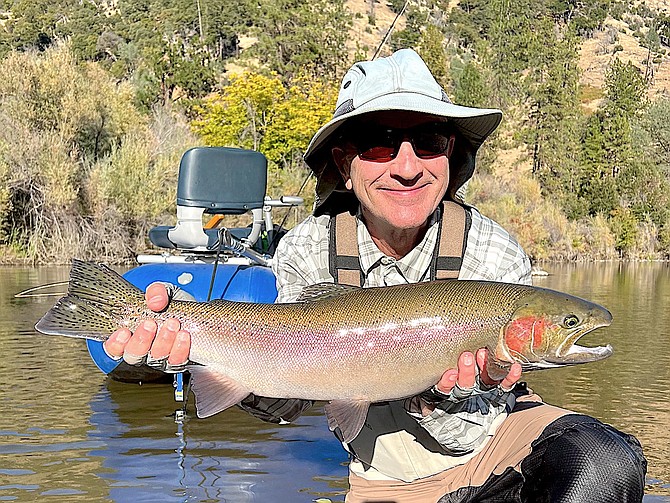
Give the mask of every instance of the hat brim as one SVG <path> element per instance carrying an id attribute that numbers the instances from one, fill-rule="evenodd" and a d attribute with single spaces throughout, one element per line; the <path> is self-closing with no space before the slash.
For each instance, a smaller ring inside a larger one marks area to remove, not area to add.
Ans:
<path id="1" fill-rule="evenodd" d="M 309 166 L 309 159 L 314 152 L 320 148 L 343 123 L 350 119 L 372 112 L 396 110 L 420 113 L 452 120 L 459 130 L 478 147 L 498 126 L 502 117 L 502 112 L 497 109 L 487 109 L 467 107 L 441 101 L 429 96 L 415 93 L 399 92 L 377 98 L 361 105 L 353 110 L 335 117 L 319 129 L 312 139 L 305 153 L 304 157 Z"/>

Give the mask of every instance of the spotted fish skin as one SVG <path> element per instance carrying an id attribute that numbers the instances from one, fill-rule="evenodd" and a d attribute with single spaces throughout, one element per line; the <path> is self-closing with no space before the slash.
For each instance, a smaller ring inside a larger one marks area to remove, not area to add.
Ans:
<path id="1" fill-rule="evenodd" d="M 327 409 L 331 426 L 341 428 L 347 441 L 355 437 L 363 424 L 369 403 L 414 396 L 436 383 L 447 368 L 455 368 L 460 353 L 486 347 L 493 357 L 491 371 L 502 373 L 517 360 L 527 369 L 541 368 L 593 361 L 609 356 L 612 348 L 582 348 L 573 344 L 582 334 L 611 322 L 611 314 L 601 306 L 559 292 L 522 285 L 479 281 L 440 281 L 367 289 L 322 284 L 307 290 L 304 301 L 287 304 L 257 304 L 218 300 L 206 303 L 172 301 L 165 312 L 156 313 L 147 309 L 142 292 L 104 265 L 73 260 L 68 293 L 35 325 L 37 330 L 47 334 L 89 338 L 103 341 L 120 326 L 134 330 L 144 318 L 155 318 L 159 323 L 169 318 L 177 318 L 192 337 L 190 366 L 199 417 L 207 417 L 235 404 L 251 393 L 269 397 L 323 400 L 331 402 Z M 561 326 L 570 315 L 579 321 L 578 328 Z"/>

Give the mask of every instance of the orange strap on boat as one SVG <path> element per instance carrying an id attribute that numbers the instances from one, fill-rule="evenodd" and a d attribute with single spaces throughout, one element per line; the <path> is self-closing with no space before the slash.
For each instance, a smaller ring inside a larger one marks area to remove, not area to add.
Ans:
<path id="1" fill-rule="evenodd" d="M 215 229 L 220 223 L 224 218 L 224 215 L 215 215 L 204 225 L 204 229 Z"/>

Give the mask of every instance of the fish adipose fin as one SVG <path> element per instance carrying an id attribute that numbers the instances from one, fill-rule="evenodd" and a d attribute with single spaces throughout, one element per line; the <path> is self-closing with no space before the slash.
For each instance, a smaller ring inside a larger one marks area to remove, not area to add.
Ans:
<path id="1" fill-rule="evenodd" d="M 325 410 L 328 420 L 329 427 L 332 432 L 338 427 L 342 434 L 344 442 L 350 442 L 359 434 L 366 420 L 370 402 L 362 400 L 335 400 L 325 405 Z"/>
<path id="2" fill-rule="evenodd" d="M 193 365 L 187 367 L 191 375 L 191 387 L 195 395 L 197 415 L 200 418 L 206 418 L 224 410 L 240 402 L 252 392 L 241 384 L 225 375 L 214 371 L 205 366 Z"/>
<path id="3" fill-rule="evenodd" d="M 129 304 L 139 305 L 144 302 L 143 293 L 115 272 L 102 264 L 81 261 L 74 259 L 72 265 L 67 295 L 59 300 L 40 320 L 35 327 L 37 331 L 49 335 L 59 335 L 104 341 L 119 327 L 119 323 Z"/>

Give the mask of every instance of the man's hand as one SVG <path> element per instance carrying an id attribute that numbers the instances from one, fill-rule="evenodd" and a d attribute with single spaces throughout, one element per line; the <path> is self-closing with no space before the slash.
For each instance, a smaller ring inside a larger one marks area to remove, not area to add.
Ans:
<path id="1" fill-rule="evenodd" d="M 168 366 L 181 366 L 187 362 L 190 350 L 190 334 L 186 331 L 182 330 L 178 319 L 168 319 L 159 329 L 155 321 L 149 319 L 142 322 L 133 334 L 126 328 L 117 329 L 104 344 L 104 348 L 108 355 L 114 358 L 118 358 L 122 356 L 127 363 L 135 365 L 142 363 L 147 359 L 151 361 L 167 361 Z M 170 300 L 166 287 L 161 283 L 153 283 L 146 289 L 145 297 L 147 305 L 151 310 L 158 312 L 166 308 Z"/>
<path id="2" fill-rule="evenodd" d="M 474 356 L 471 352 L 465 352 L 460 355 L 457 365 L 458 369 L 449 369 L 442 376 L 436 387 L 439 392 L 446 395 L 450 393 L 458 382 L 459 388 L 466 389 L 472 388 L 475 384 L 478 366 L 481 382 L 488 386 L 493 386 L 498 385 L 506 392 L 510 391 L 519 380 L 521 376 L 522 369 L 520 363 L 514 363 L 511 367 L 506 377 L 499 381 L 494 380 L 489 377 L 487 370 L 488 351 L 484 348 L 480 348 Z M 425 415 L 429 414 L 434 408 L 434 404 L 423 404 L 421 412 Z"/>

